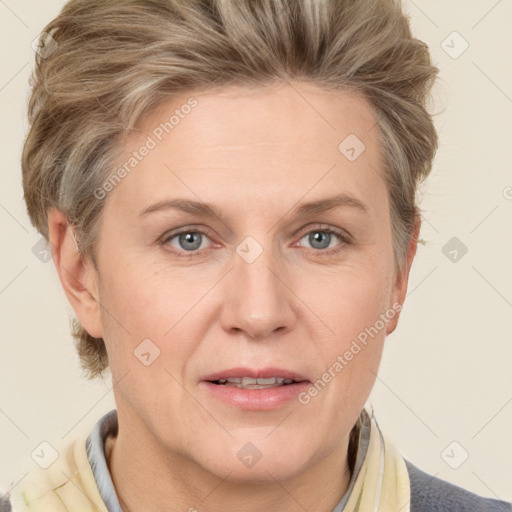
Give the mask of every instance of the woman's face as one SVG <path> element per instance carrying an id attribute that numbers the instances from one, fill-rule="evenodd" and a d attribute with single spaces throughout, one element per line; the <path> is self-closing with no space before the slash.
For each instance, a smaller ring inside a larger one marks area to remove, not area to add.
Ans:
<path id="1" fill-rule="evenodd" d="M 115 386 L 114 390 L 121 426 L 146 450 L 180 456 L 215 474 L 239 481 L 290 478 L 333 453 L 346 455 L 348 436 L 374 384 L 386 333 L 393 331 L 406 285 L 395 283 L 388 197 L 382 173 L 383 162 L 378 150 L 376 121 L 367 102 L 347 92 L 325 92 L 303 82 L 255 89 L 236 87 L 186 94 L 160 106 L 123 145 L 121 180 L 106 196 L 96 251 L 98 274 L 93 278 L 100 307 L 82 323 L 105 338 Z M 266 381 L 244 381 L 222 384 L 224 378 L 263 377 Z M 294 379 L 290 385 L 272 377 Z"/>

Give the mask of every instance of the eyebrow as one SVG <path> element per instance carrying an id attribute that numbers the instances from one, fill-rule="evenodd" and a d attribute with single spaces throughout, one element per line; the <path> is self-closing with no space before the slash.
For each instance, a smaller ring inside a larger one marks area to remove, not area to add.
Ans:
<path id="1" fill-rule="evenodd" d="M 160 201 L 142 210 L 139 214 L 140 217 L 144 217 L 152 213 L 175 209 L 183 211 L 187 213 L 199 215 L 206 217 L 216 217 L 224 221 L 226 220 L 225 216 L 221 210 L 216 206 L 212 204 L 204 202 L 186 199 L 176 198 L 176 199 Z M 337 195 L 310 202 L 300 204 L 292 209 L 293 216 L 302 217 L 312 214 L 325 212 L 340 207 L 348 207 L 368 214 L 368 207 L 360 200 L 353 196 L 343 193 Z"/>

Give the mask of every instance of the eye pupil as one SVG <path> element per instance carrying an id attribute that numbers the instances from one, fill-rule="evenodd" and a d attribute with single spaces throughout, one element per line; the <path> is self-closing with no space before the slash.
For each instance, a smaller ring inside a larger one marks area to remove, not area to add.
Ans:
<path id="1" fill-rule="evenodd" d="M 331 239 L 331 234 L 324 231 L 318 231 L 310 233 L 309 237 L 309 241 L 314 248 L 319 249 L 324 249 L 329 247 Z M 320 246 L 316 245 L 319 242 Z"/>
<path id="2" fill-rule="evenodd" d="M 186 250 L 194 250 L 198 249 L 201 245 L 201 234 L 199 233 L 189 232 L 187 233 L 180 234 L 179 238 L 179 242 L 181 247 Z"/>

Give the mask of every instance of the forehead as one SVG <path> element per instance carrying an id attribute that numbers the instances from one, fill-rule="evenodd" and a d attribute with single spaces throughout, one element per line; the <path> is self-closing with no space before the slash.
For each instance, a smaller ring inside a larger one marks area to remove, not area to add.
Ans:
<path id="1" fill-rule="evenodd" d="M 135 152 L 141 153 L 128 175 L 114 190 L 112 199 L 116 202 L 124 199 L 143 205 L 176 195 L 215 202 L 216 198 L 225 202 L 236 197 L 244 199 L 245 207 L 261 208 L 261 198 L 283 207 L 284 197 L 296 202 L 302 195 L 312 200 L 327 192 L 341 192 L 367 198 L 367 203 L 378 201 L 385 189 L 380 152 L 377 146 L 377 125 L 371 106 L 364 98 L 345 91 L 327 91 L 306 83 L 287 83 L 263 87 L 231 86 L 219 89 L 184 93 L 161 104 L 141 121 L 134 132 L 123 141 L 119 166 L 126 164 Z"/>

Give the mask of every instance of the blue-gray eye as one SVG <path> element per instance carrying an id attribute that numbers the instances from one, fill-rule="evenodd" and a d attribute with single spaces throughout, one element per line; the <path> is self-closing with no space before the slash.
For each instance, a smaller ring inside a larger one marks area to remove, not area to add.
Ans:
<path id="1" fill-rule="evenodd" d="M 203 242 L 209 238 L 203 233 L 199 231 L 195 230 L 188 230 L 171 236 L 165 241 L 174 247 L 179 250 L 190 252 L 200 249 L 204 248 Z"/>
<path id="2" fill-rule="evenodd" d="M 310 244 L 312 248 L 321 250 L 326 249 L 332 247 L 341 240 L 341 236 L 328 229 L 321 230 L 316 230 L 311 231 L 301 238 L 301 241 L 307 238 L 308 243 Z M 333 245 L 330 244 L 334 241 Z"/>

